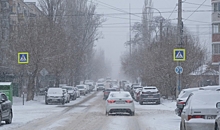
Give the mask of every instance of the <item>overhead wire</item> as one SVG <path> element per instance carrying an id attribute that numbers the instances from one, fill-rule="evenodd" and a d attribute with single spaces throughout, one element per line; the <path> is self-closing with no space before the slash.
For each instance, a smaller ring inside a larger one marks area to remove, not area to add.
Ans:
<path id="1" fill-rule="evenodd" d="M 177 4 L 176 4 L 173 10 L 167 19 L 169 19 L 171 17 L 175 10 L 177 6 Z"/>
<path id="2" fill-rule="evenodd" d="M 193 12 L 193 13 L 186 18 L 185 21 L 189 19 L 195 12 L 196 11 L 208 0 L 206 0 L 201 4 L 200 4 L 198 8 L 194 11 Z"/>

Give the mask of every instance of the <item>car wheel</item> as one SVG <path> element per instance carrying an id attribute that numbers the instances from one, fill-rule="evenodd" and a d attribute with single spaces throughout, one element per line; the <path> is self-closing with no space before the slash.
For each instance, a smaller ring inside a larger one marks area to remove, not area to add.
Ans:
<path id="1" fill-rule="evenodd" d="M 0 114 L 0 125 L 1 127 L 2 116 L 1 111 Z"/>
<path id="2" fill-rule="evenodd" d="M 10 112 L 8 116 L 8 118 L 5 122 L 7 123 L 5 124 L 11 124 L 12 122 L 12 112 Z"/>
<path id="3" fill-rule="evenodd" d="M 135 112 L 131 112 L 130 115 L 133 116 L 135 115 Z"/>
<path id="4" fill-rule="evenodd" d="M 216 122 L 215 125 L 215 130 L 219 130 L 218 124 Z"/>
<path id="5" fill-rule="evenodd" d="M 138 104 L 143 105 L 143 102 L 141 101 L 138 102 L 140 103 Z"/>

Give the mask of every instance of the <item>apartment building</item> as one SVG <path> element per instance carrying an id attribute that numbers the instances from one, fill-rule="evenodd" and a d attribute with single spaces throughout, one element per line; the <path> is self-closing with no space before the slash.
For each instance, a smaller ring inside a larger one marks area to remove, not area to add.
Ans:
<path id="1" fill-rule="evenodd" d="M 220 62 L 220 0 L 212 0 L 212 5 L 213 9 L 212 16 L 212 61 L 213 63 L 217 63 Z"/>

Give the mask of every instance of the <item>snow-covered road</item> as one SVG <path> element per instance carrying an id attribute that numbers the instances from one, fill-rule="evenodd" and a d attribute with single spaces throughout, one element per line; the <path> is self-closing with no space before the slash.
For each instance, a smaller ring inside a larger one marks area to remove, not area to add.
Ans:
<path id="1" fill-rule="evenodd" d="M 23 106 L 21 102 L 18 101 L 13 104 L 13 110 L 14 114 L 13 123 L 8 125 L 4 124 L 0 127 L 1 130 L 9 130 L 13 129 L 20 130 L 62 130 L 124 130 L 179 130 L 180 117 L 176 116 L 174 112 L 175 106 L 175 101 L 162 100 L 162 103 L 159 105 L 140 105 L 135 101 L 136 114 L 135 116 L 121 115 L 117 115 L 105 116 L 105 101 L 101 98 L 103 98 L 103 93 L 101 92 L 96 93 L 94 92 L 91 94 L 76 100 L 63 106 L 61 105 L 45 105 L 44 101 L 41 97 L 36 101 L 28 102 Z M 85 99 L 88 98 L 89 100 Z"/>

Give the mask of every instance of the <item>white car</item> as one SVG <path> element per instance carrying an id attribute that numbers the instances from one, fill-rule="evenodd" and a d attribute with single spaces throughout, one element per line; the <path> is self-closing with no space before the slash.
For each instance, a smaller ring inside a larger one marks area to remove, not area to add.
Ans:
<path id="1" fill-rule="evenodd" d="M 177 98 L 176 105 L 177 108 L 175 110 L 176 115 L 181 116 L 182 110 L 186 101 L 188 97 L 192 92 L 197 91 L 200 89 L 198 88 L 190 88 L 186 89 L 183 89 L 180 93 Z"/>
<path id="2" fill-rule="evenodd" d="M 215 119 L 217 115 L 216 103 L 220 101 L 220 93 L 219 91 L 203 90 L 198 90 L 200 91 L 195 91 L 190 94 L 187 100 L 181 115 L 180 130 L 214 130 L 214 125 Z"/>
<path id="3" fill-rule="evenodd" d="M 80 96 L 80 92 L 78 88 L 76 87 L 74 87 L 75 93 L 76 91 L 77 98 L 81 97 Z"/>
<path id="4" fill-rule="evenodd" d="M 218 109 L 217 112 L 218 114 L 215 120 L 215 129 L 213 130 L 219 130 L 220 128 L 220 102 L 216 103 L 216 108 Z"/>
<path id="5" fill-rule="evenodd" d="M 67 89 L 62 89 L 64 94 L 65 103 L 69 103 L 70 101 L 70 95 L 67 91 Z"/>
<path id="6" fill-rule="evenodd" d="M 96 86 L 97 91 L 102 90 L 106 89 L 105 88 L 105 87 L 104 83 L 98 83 Z"/>
<path id="7" fill-rule="evenodd" d="M 220 90 L 220 86 L 203 86 L 205 87 L 200 87 L 199 90 L 210 90 L 219 91 Z"/>
<path id="8" fill-rule="evenodd" d="M 62 88 L 49 88 L 46 93 L 45 98 L 45 104 L 54 103 L 59 103 L 64 104 L 65 103 L 64 94 Z"/>
<path id="9" fill-rule="evenodd" d="M 86 85 L 78 85 L 76 86 L 80 92 L 80 94 L 84 95 L 84 97 L 87 93 L 87 90 Z"/>
<path id="10" fill-rule="evenodd" d="M 118 114 L 119 113 L 128 113 L 132 116 L 134 116 L 135 112 L 135 108 L 133 100 L 129 92 L 121 91 L 116 91 L 114 92 L 110 92 L 110 93 L 106 101 L 106 115 L 112 114 L 114 113 Z"/>

